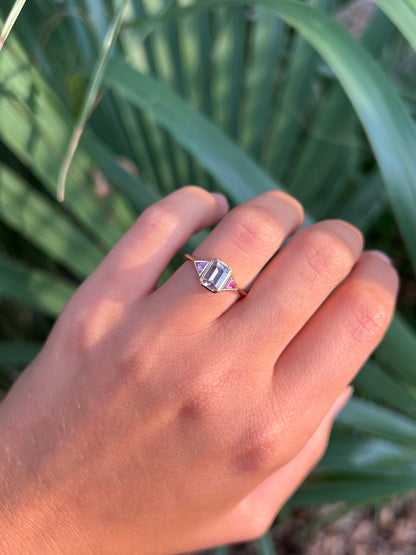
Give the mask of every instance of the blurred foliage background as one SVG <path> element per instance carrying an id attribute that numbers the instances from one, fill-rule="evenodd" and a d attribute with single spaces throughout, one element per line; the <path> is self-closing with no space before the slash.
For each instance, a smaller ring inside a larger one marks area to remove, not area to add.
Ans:
<path id="1" fill-rule="evenodd" d="M 416 487 L 416 284 L 414 278 L 416 259 L 416 0 L 401 0 L 352 3 L 341 0 L 225 0 L 36 0 L 17 2 L 1 0 L 0 30 L 12 10 L 24 6 L 13 28 L 10 18 L 1 36 L 12 30 L 0 53 L 0 388 L 4 393 L 37 352 L 69 296 L 149 203 L 189 182 L 226 194 L 233 205 L 271 188 L 284 188 L 303 202 L 310 222 L 324 218 L 343 218 L 362 228 L 369 248 L 385 249 L 401 272 L 402 285 L 397 314 L 382 344 L 355 381 L 356 394 L 338 419 L 326 457 L 287 507 L 344 500 L 348 507 L 399 495 Z M 267 554 L 273 549 L 266 535 L 258 549 Z M 166 279 L 181 262 L 181 257 L 173 260 L 162 279 Z M 65 187 L 65 202 L 57 203 L 56 194 Z M 200 241 L 202 234 L 191 240 L 188 250 Z"/>

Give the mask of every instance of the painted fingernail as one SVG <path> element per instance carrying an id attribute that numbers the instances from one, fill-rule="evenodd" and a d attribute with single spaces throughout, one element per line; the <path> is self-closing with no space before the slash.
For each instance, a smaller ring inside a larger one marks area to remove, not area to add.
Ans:
<path id="1" fill-rule="evenodd" d="M 354 386 L 349 386 L 343 390 L 334 403 L 331 407 L 327 414 L 327 418 L 334 421 L 338 414 L 341 412 L 348 402 L 353 394 L 354 390 Z"/>
<path id="2" fill-rule="evenodd" d="M 213 192 L 215 193 L 211 193 L 211 194 L 215 199 L 218 205 L 222 208 L 228 210 L 229 206 L 228 202 L 226 198 L 223 194 Z"/>
<path id="3" fill-rule="evenodd" d="M 371 251 L 366 251 L 373 256 L 377 257 L 387 263 L 391 265 L 392 265 L 392 261 L 388 255 L 381 251 L 377 250 L 369 250 Z"/>

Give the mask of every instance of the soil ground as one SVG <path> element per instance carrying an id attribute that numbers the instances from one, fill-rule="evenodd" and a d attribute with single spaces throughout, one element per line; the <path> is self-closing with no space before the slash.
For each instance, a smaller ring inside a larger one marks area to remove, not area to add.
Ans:
<path id="1" fill-rule="evenodd" d="M 331 514 L 342 512 L 342 504 L 324 506 L 320 508 L 305 508 L 294 511 L 291 516 L 272 528 L 272 535 L 277 555 L 416 555 L 416 493 L 412 493 L 404 497 L 375 507 L 369 507 L 351 511 L 333 521 Z M 258 543 L 254 542 L 250 544 L 235 546 L 229 551 L 233 555 L 259 555 Z"/>

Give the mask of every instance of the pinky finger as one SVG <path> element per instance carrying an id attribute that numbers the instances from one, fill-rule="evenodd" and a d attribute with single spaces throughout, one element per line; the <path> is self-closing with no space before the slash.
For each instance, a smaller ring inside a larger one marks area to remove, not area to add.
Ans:
<path id="1" fill-rule="evenodd" d="M 233 539 L 228 538 L 228 541 L 245 541 L 258 538 L 268 530 L 280 509 L 295 492 L 324 455 L 327 447 L 332 426 L 336 417 L 348 402 L 353 392 L 353 387 L 347 386 L 338 397 L 318 427 L 307 442 L 292 460 L 280 468 L 266 479 L 238 504 L 233 513 L 232 521 L 228 530 L 234 535 Z"/>

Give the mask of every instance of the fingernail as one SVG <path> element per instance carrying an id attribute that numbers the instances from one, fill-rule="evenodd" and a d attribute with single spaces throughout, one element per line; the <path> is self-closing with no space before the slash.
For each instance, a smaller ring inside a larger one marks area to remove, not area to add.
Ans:
<path id="1" fill-rule="evenodd" d="M 228 202 L 226 198 L 223 194 L 219 193 L 211 193 L 211 194 L 215 199 L 218 205 L 222 208 L 228 210 L 229 206 Z"/>
<path id="2" fill-rule="evenodd" d="M 329 410 L 326 417 L 334 421 L 338 414 L 341 412 L 348 402 L 353 394 L 354 390 L 354 386 L 348 386 L 343 390 Z"/>
<path id="3" fill-rule="evenodd" d="M 369 250 L 371 251 L 366 251 L 373 256 L 377 257 L 387 263 L 391 265 L 392 264 L 392 260 L 388 257 L 388 255 L 381 251 L 377 250 Z"/>

